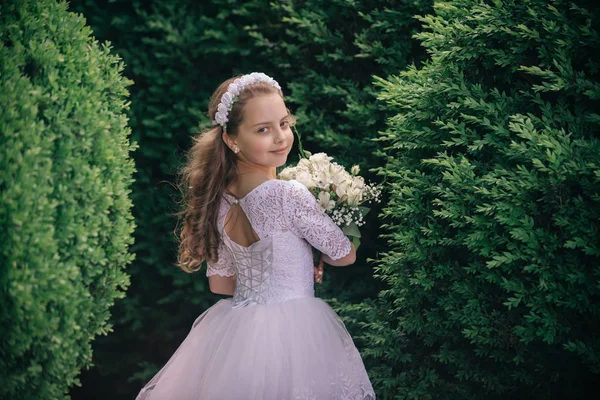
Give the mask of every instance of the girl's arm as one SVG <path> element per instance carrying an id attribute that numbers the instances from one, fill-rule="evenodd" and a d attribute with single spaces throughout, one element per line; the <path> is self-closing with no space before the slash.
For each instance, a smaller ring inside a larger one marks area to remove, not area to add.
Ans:
<path id="1" fill-rule="evenodd" d="M 344 266 L 352 264 L 356 261 L 356 249 L 352 243 L 328 215 L 322 211 L 316 199 L 306 186 L 295 180 L 286 181 L 283 205 L 283 215 L 288 224 L 289 229 L 299 237 L 304 239 L 322 253 L 322 261 L 333 266 Z"/>
<path id="2" fill-rule="evenodd" d="M 335 266 L 345 266 L 353 264 L 356 260 L 356 251 L 355 246 L 351 242 L 351 249 L 349 253 L 345 256 L 336 260 L 331 259 L 330 257 L 323 253 L 322 252 L 321 258 L 324 262 L 330 265 Z"/>
<path id="3" fill-rule="evenodd" d="M 229 276 L 212 275 L 208 277 L 209 283 L 209 288 L 212 293 L 218 294 L 229 295 L 233 296 L 237 277 L 237 275 Z"/>

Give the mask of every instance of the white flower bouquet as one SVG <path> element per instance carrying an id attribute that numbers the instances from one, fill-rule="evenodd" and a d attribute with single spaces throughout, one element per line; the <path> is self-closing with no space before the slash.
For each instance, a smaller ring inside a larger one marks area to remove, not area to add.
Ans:
<path id="1" fill-rule="evenodd" d="M 296 166 L 283 169 L 279 174 L 279 179 L 286 180 L 296 180 L 306 186 L 316 198 L 321 209 L 337 224 L 353 243 L 357 250 L 359 246 L 361 235 L 359 228 L 364 224 L 364 216 L 371 210 L 362 204 L 374 202 L 380 203 L 381 187 L 371 184 L 366 184 L 364 178 L 358 175 L 360 166 L 354 165 L 351 169 L 349 174 L 344 167 L 332 161 L 333 158 L 324 153 L 319 153 L 312 155 L 307 151 L 303 150 L 310 158 L 301 158 Z"/>

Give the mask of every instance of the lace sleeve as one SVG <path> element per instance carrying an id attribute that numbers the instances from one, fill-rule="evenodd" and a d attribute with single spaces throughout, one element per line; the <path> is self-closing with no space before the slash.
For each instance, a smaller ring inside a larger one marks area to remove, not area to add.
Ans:
<path id="1" fill-rule="evenodd" d="M 218 275 L 223 276 L 231 276 L 235 275 L 236 271 L 235 265 L 229 249 L 224 245 L 222 240 L 218 250 L 219 260 L 215 263 L 211 263 L 207 261 L 207 269 L 206 276 Z"/>
<path id="2" fill-rule="evenodd" d="M 291 180 L 287 186 L 283 204 L 283 214 L 290 230 L 300 237 L 306 240 L 314 247 L 334 260 L 339 259 L 349 254 L 351 250 L 351 243 L 344 233 L 333 221 L 330 217 L 321 210 L 313 194 L 304 185 L 297 181 Z"/>

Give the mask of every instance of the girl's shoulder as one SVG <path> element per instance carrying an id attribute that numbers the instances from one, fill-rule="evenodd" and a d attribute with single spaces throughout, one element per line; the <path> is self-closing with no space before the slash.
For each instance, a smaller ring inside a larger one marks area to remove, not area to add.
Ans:
<path id="1" fill-rule="evenodd" d="M 276 179 L 269 179 L 259 184 L 247 194 L 244 198 L 247 199 L 259 197 L 277 197 L 284 196 L 293 188 L 300 184 L 299 182 L 295 181 L 291 181 Z"/>
<path id="2" fill-rule="evenodd" d="M 267 193 L 268 195 L 272 195 L 276 193 L 279 193 L 285 196 L 298 191 L 309 191 L 303 184 L 296 180 L 291 180 L 271 179 L 263 182 L 258 185 L 253 189 L 249 193 L 246 197 L 250 197 L 255 194 L 262 194 Z"/>
<path id="3" fill-rule="evenodd" d="M 284 200 L 289 201 L 298 198 L 304 198 L 307 196 L 313 197 L 310 191 L 305 185 L 294 179 L 290 180 L 284 180 L 274 179 L 272 185 L 273 190 L 278 193 Z"/>
<path id="4" fill-rule="evenodd" d="M 281 190 L 284 208 L 299 210 L 300 209 L 315 209 L 317 206 L 317 200 L 310 190 L 302 183 L 294 179 L 287 181 L 281 181 Z"/>
<path id="5" fill-rule="evenodd" d="M 305 185 L 296 180 L 288 180 L 272 179 L 264 182 L 253 190 L 257 193 L 253 193 L 254 196 L 247 196 L 250 197 L 259 198 L 266 199 L 264 198 L 277 199 L 284 202 L 283 203 L 293 202 L 297 198 L 302 198 L 308 195 L 312 197 L 312 195 Z"/>
<path id="6" fill-rule="evenodd" d="M 291 180 L 269 179 L 257 185 L 243 197 L 239 199 L 225 192 L 223 195 L 223 212 L 226 212 L 231 204 L 238 201 L 248 206 L 257 206 L 264 209 L 268 203 L 274 206 L 284 204 L 296 203 L 299 201 L 306 200 L 307 197 L 314 198 L 308 189 L 303 184 L 296 180 Z"/>

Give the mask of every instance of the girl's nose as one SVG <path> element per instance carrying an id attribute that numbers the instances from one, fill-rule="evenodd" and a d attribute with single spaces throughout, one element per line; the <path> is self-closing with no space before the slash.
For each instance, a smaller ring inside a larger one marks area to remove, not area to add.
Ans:
<path id="1" fill-rule="evenodd" d="M 277 142 L 281 142 L 285 138 L 285 134 L 284 129 L 280 126 L 279 125 L 276 129 L 275 141 Z"/>

